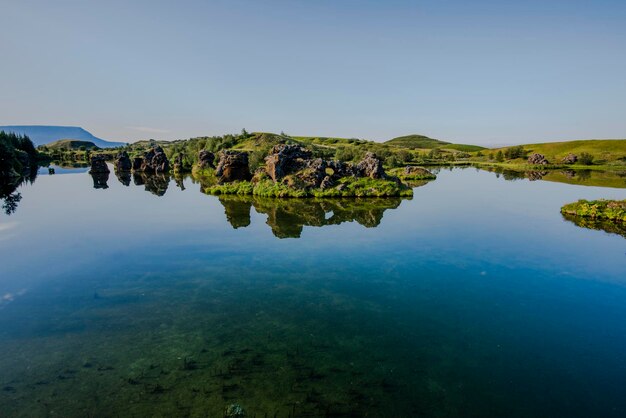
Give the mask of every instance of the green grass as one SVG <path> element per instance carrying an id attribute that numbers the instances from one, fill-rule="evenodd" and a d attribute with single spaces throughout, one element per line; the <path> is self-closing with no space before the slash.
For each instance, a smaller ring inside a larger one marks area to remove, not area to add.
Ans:
<path id="1" fill-rule="evenodd" d="M 590 218 L 600 220 L 609 220 L 613 221 L 626 222 L 626 200 L 596 200 L 592 201 L 582 200 L 564 205 L 561 209 L 561 213 L 586 218 Z"/>
<path id="2" fill-rule="evenodd" d="M 579 140 L 562 142 L 527 144 L 522 145 L 524 149 L 528 154 L 535 153 L 543 154 L 551 163 L 560 164 L 562 159 L 570 153 L 580 156 L 583 153 L 588 153 L 594 157 L 594 164 L 619 163 L 626 163 L 626 139 L 602 140 Z M 500 150 L 504 152 L 508 147 L 489 149 L 488 153 L 496 153 Z"/>
<path id="3" fill-rule="evenodd" d="M 440 149 L 451 150 L 459 151 L 464 152 L 475 152 L 483 150 L 487 149 L 486 148 L 481 146 L 476 145 L 462 144 L 447 144 L 439 147 Z"/>
<path id="4" fill-rule="evenodd" d="M 222 194 L 249 195 L 264 197 L 294 198 L 317 197 L 380 197 L 409 196 L 413 195 L 412 189 L 404 184 L 399 184 L 390 180 L 346 177 L 339 180 L 337 186 L 329 189 L 301 188 L 294 188 L 282 183 L 275 183 L 268 179 L 262 179 L 254 183 L 246 181 L 221 184 L 214 184 L 203 187 L 206 193 L 218 195 Z"/>

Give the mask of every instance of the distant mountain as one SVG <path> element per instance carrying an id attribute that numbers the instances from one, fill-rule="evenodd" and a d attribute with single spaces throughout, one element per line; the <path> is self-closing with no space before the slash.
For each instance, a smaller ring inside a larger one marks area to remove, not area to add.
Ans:
<path id="1" fill-rule="evenodd" d="M 0 131 L 11 132 L 23 135 L 27 135 L 33 142 L 35 146 L 44 145 L 63 139 L 86 141 L 91 142 L 99 148 L 111 148 L 126 145 L 125 143 L 119 142 L 111 142 L 96 137 L 87 131 L 80 127 L 55 126 L 33 125 L 27 125 L 25 126 L 0 126 Z"/>

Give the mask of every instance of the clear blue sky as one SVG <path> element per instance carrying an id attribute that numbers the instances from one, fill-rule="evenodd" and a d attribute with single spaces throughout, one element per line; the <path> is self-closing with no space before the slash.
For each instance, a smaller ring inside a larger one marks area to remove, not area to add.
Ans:
<path id="1" fill-rule="evenodd" d="M 477 144 L 505 144 L 549 140 L 626 137 L 626 0 L 428 1 L 257 1 L 237 0 L 211 1 L 70 1 L 0 0 L 0 57 L 0 124 L 35 124 L 78 125 L 105 139 L 130 141 L 146 138 L 175 139 L 240 131 L 283 131 L 289 134 L 355 137 L 379 140 L 410 133 L 420 133 L 440 139 Z"/>

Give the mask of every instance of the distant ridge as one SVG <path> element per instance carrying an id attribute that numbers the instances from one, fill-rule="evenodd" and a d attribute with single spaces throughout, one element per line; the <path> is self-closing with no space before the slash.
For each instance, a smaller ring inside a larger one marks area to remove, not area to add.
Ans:
<path id="1" fill-rule="evenodd" d="M 0 131 L 11 132 L 23 135 L 27 135 L 33 142 L 35 146 L 46 145 L 53 142 L 64 139 L 84 141 L 88 141 L 100 148 L 112 148 L 126 145 L 125 143 L 119 142 L 111 142 L 96 137 L 81 127 L 61 126 L 33 125 L 10 125 L 8 126 L 0 126 Z"/>
<path id="2" fill-rule="evenodd" d="M 423 136 L 425 135 L 412 134 L 391 139 L 385 142 L 385 144 L 409 148 L 436 148 L 451 143 Z"/>
<path id="3" fill-rule="evenodd" d="M 486 148 L 476 145 L 460 144 L 456 144 L 427 137 L 423 135 L 413 134 L 394 138 L 385 142 L 384 143 L 389 145 L 414 149 L 444 149 L 461 151 L 466 152 L 472 152 L 481 150 Z"/>

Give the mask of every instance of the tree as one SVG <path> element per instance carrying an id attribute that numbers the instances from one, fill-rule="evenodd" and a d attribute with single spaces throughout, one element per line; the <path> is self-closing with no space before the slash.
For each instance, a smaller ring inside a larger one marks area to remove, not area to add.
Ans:
<path id="1" fill-rule="evenodd" d="M 504 156 L 502 151 L 500 149 L 496 154 L 496 161 L 499 162 L 503 162 L 504 160 Z"/>
<path id="2" fill-rule="evenodd" d="M 519 145 L 521 146 L 517 146 L 511 147 L 506 149 L 504 154 L 507 159 L 525 158 L 525 152 L 523 146 Z"/>

